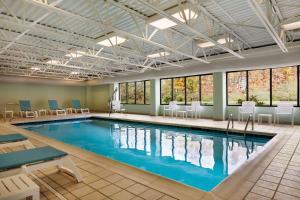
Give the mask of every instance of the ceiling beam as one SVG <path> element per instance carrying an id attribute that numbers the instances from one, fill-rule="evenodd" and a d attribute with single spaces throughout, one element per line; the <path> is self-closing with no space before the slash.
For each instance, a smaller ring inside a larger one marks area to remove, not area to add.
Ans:
<path id="1" fill-rule="evenodd" d="M 266 16 L 263 11 L 260 7 L 256 0 L 247 0 L 252 9 L 256 15 L 265 27 L 266 29 L 270 35 L 274 40 L 282 51 L 285 53 L 289 52 L 288 51 L 288 50 L 285 45 L 285 44 L 282 40 L 273 26 Z M 268 8 L 266 9 L 271 9 L 269 8 Z"/>
<path id="2" fill-rule="evenodd" d="M 200 32 L 192 27 L 181 21 L 169 14 L 162 10 L 147 2 L 143 0 L 137 0 L 137 1 L 150 8 L 154 11 L 158 13 L 160 15 L 174 22 L 180 26 L 188 30 L 197 36 L 202 38 L 212 43 L 222 49 L 226 51 L 239 58 L 244 58 L 243 56 L 227 47 L 219 43 L 211 38 Z"/>
<path id="3" fill-rule="evenodd" d="M 76 18 L 82 21 L 97 25 L 98 26 L 103 29 L 105 28 L 117 33 L 119 33 L 130 38 L 138 40 L 149 44 L 166 50 L 174 53 L 180 55 L 196 60 L 206 63 L 210 63 L 208 61 L 201 58 L 196 57 L 196 56 L 185 53 L 170 47 L 153 41 L 147 39 L 134 34 L 130 33 L 127 31 L 117 28 L 114 27 L 108 24 L 105 24 L 101 22 L 76 14 L 70 11 L 65 10 L 43 2 L 35 0 L 24 0 L 27 2 L 52 11 L 61 14 L 65 16 Z"/>

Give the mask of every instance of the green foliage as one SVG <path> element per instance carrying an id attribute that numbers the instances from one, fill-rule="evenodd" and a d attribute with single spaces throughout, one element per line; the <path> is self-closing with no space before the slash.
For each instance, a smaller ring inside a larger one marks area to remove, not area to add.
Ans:
<path id="1" fill-rule="evenodd" d="M 264 102 L 259 100 L 256 95 L 252 95 L 249 97 L 249 101 L 254 101 L 256 105 L 260 106 L 265 104 L 264 103 Z M 237 104 L 243 104 L 241 103 L 245 100 L 239 98 L 237 101 Z"/>

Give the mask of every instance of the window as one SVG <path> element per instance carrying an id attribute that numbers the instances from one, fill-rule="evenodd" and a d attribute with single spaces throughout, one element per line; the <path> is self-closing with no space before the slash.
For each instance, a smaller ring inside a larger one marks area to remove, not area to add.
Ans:
<path id="1" fill-rule="evenodd" d="M 175 102 L 176 100 L 178 104 L 185 104 L 185 78 L 174 78 L 173 81 L 173 99 Z"/>
<path id="2" fill-rule="evenodd" d="M 249 71 L 248 74 L 248 84 L 249 100 L 254 101 L 255 101 L 257 105 L 270 105 L 270 71 L 269 69 L 266 69 L 262 70 L 257 70 Z"/>
<path id="3" fill-rule="evenodd" d="M 172 96 L 172 79 L 161 79 L 161 104 L 169 104 L 170 100 L 171 102 Z"/>
<path id="4" fill-rule="evenodd" d="M 150 81 L 145 81 L 145 91 L 146 89 L 145 94 L 145 104 L 150 104 Z"/>
<path id="5" fill-rule="evenodd" d="M 150 81 L 146 80 L 148 81 L 141 81 L 125 83 L 120 83 L 119 86 L 119 96 L 121 103 L 126 104 L 149 104 L 150 98 Z"/>
<path id="6" fill-rule="evenodd" d="M 190 77 L 186 77 L 186 100 L 187 104 L 191 104 L 192 101 L 198 101 L 200 100 L 199 87 L 199 82 L 200 76 L 192 76 Z"/>
<path id="7" fill-rule="evenodd" d="M 280 68 L 272 69 L 272 104 L 276 106 L 278 102 L 283 101 L 288 101 L 293 102 L 296 106 L 297 104 L 297 68 L 295 67 L 283 67 L 285 68 Z"/>
<path id="8" fill-rule="evenodd" d="M 126 93 L 127 95 L 127 91 L 126 87 L 127 89 L 126 83 L 120 83 L 119 87 L 121 88 L 119 88 L 120 94 L 120 99 L 121 103 L 127 103 L 127 98 Z"/>
<path id="9" fill-rule="evenodd" d="M 246 100 L 246 71 L 243 71 L 239 72 L 233 72 L 227 73 L 227 92 L 228 104 L 231 105 L 239 105 L 244 101 Z"/>
<path id="10" fill-rule="evenodd" d="M 144 96 L 145 98 L 144 93 L 144 82 L 142 81 L 138 81 L 140 82 L 136 82 L 136 104 L 144 104 Z"/>
<path id="11" fill-rule="evenodd" d="M 213 75 L 204 75 L 202 76 L 201 77 L 201 103 L 204 105 L 212 105 L 213 103 Z"/>
<path id="12" fill-rule="evenodd" d="M 135 82 L 130 82 L 132 83 L 128 83 L 127 86 L 127 103 L 129 104 L 133 104 L 137 103 L 135 101 Z"/>
<path id="13" fill-rule="evenodd" d="M 272 69 L 268 69 L 250 70 L 235 72 L 227 72 L 227 105 L 241 105 L 242 101 L 248 100 L 256 102 L 256 105 L 261 106 L 275 106 L 281 101 L 288 101 L 294 103 L 294 105 L 299 105 L 298 94 L 299 87 L 298 84 L 298 78 L 299 65 L 298 67 L 292 66 L 294 67 L 285 67 Z"/>
<path id="14" fill-rule="evenodd" d="M 185 77 L 167 78 L 160 80 L 161 86 L 160 96 L 161 98 L 161 105 L 169 104 L 170 101 L 177 101 L 178 104 L 182 104 L 184 105 L 191 104 L 192 101 L 201 101 L 201 105 L 213 105 L 213 74 L 208 74 L 206 75 L 198 75 Z M 200 92 L 200 88 L 202 88 L 201 90 Z"/>

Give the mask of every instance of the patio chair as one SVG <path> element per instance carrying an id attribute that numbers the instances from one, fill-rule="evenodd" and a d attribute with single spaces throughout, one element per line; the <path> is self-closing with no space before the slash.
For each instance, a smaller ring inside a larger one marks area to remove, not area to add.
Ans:
<path id="1" fill-rule="evenodd" d="M 75 111 L 75 113 L 78 113 L 78 111 L 81 113 L 87 113 L 91 112 L 89 110 L 89 108 L 83 108 L 82 109 L 80 100 L 72 100 L 72 107 Z"/>
<path id="2" fill-rule="evenodd" d="M 54 114 L 58 115 L 66 115 L 66 110 L 64 109 L 59 108 L 57 101 L 58 100 L 48 100 L 49 109 L 51 110 L 49 110 L 50 114 L 56 113 Z"/>
<path id="3" fill-rule="evenodd" d="M 294 107 L 293 103 L 287 102 L 279 102 L 277 105 L 276 109 L 275 107 L 274 120 L 274 126 L 276 123 L 276 121 L 279 125 L 279 118 L 281 115 L 286 116 L 290 116 L 291 118 L 291 125 L 294 125 Z"/>
<path id="4" fill-rule="evenodd" d="M 79 182 L 83 181 L 79 171 L 75 165 L 70 158 L 68 154 L 64 152 L 49 146 L 45 146 L 41 147 L 34 148 L 18 151 L 0 154 L 0 177 L 6 177 L 18 174 L 27 174 L 33 172 L 31 171 L 40 170 L 49 167 L 57 166 L 60 169 L 69 173 L 73 174 L 77 181 Z"/>
<path id="5" fill-rule="evenodd" d="M 118 100 L 113 100 L 112 103 L 112 111 L 114 112 L 118 112 L 122 113 L 123 111 L 123 114 L 126 110 L 122 105 L 120 101 Z"/>
<path id="6" fill-rule="evenodd" d="M 198 118 L 198 114 L 200 118 L 202 107 L 200 104 L 200 101 L 193 101 L 192 103 L 191 101 L 191 106 L 188 106 L 186 107 L 187 115 L 190 113 L 191 113 L 191 117 L 193 118 L 195 118 L 193 117 Z"/>
<path id="7" fill-rule="evenodd" d="M 29 149 L 34 148 L 34 147 L 28 139 L 28 138 L 22 135 L 17 133 L 12 133 L 14 134 L 10 134 L 0 135 L 0 148 L 2 149 L 7 147 L 11 147 L 20 146 L 24 145 L 26 149 Z"/>
<path id="8" fill-rule="evenodd" d="M 166 114 L 166 111 L 168 111 L 168 114 L 172 117 L 173 117 L 175 112 L 175 116 L 177 116 L 177 112 L 178 108 L 177 103 L 176 101 L 171 101 L 170 100 L 169 105 L 164 105 L 163 112 L 163 116 L 167 115 Z"/>
<path id="9" fill-rule="evenodd" d="M 36 111 L 32 111 L 31 106 L 31 104 L 29 100 L 21 100 L 19 101 L 20 107 L 20 116 L 23 117 L 25 113 L 25 117 L 27 118 L 32 117 L 36 117 L 38 116 Z"/>
<path id="10" fill-rule="evenodd" d="M 242 105 L 243 106 L 239 107 L 238 114 L 238 120 L 240 123 L 240 119 L 241 117 L 243 122 L 243 117 L 245 114 L 248 115 L 252 115 L 253 119 L 254 122 L 255 120 L 255 102 L 253 101 L 244 101 L 243 103 L 242 101 Z"/>

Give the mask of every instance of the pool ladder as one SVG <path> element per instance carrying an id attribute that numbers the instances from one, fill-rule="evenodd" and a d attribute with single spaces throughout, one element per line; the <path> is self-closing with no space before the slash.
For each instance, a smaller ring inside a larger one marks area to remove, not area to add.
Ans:
<path id="1" fill-rule="evenodd" d="M 226 131 L 227 137 L 229 133 L 230 124 L 231 122 L 231 129 L 235 128 L 234 127 L 234 125 L 233 114 L 229 114 L 227 127 Z"/>
<path id="2" fill-rule="evenodd" d="M 245 137 L 247 133 L 247 129 L 250 121 L 251 119 L 252 130 L 253 132 L 254 128 L 254 122 L 252 114 L 251 113 L 248 117 L 244 131 L 244 135 Z"/>

